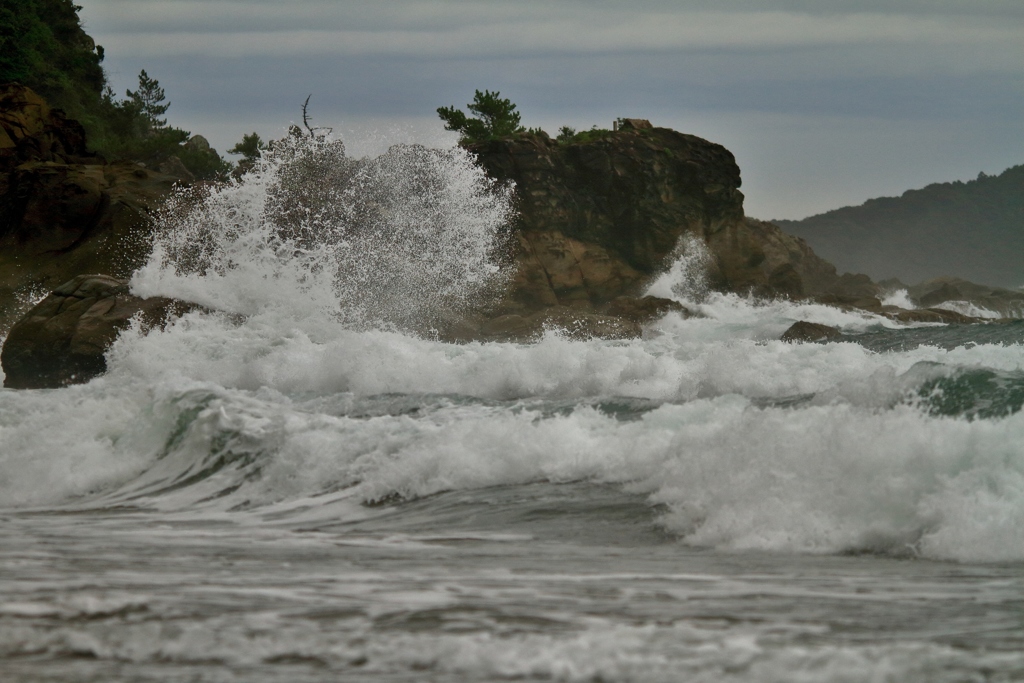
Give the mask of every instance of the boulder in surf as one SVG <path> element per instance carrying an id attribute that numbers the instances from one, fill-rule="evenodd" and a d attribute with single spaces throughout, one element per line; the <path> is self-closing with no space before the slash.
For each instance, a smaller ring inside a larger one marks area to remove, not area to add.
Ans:
<path id="1" fill-rule="evenodd" d="M 841 337 L 841 332 L 837 328 L 821 324 L 804 321 L 798 321 L 788 328 L 782 335 L 781 340 L 787 342 L 820 342 L 832 340 Z"/>
<path id="2" fill-rule="evenodd" d="M 142 298 L 129 294 L 127 281 L 104 275 L 79 275 L 62 285 L 35 306 L 12 327 L 4 344 L 0 359 L 5 376 L 4 387 L 20 389 L 55 388 L 88 381 L 106 371 L 105 353 L 121 331 L 137 316 L 143 330 L 164 325 L 170 319 L 197 306 L 164 297 Z"/>

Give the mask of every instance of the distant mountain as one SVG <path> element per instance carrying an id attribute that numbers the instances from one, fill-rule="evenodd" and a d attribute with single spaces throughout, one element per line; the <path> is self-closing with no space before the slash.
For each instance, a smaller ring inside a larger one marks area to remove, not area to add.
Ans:
<path id="1" fill-rule="evenodd" d="M 921 190 L 909 190 L 901 196 L 872 199 L 857 207 L 845 207 L 798 221 L 774 220 L 783 230 L 806 240 L 816 253 L 835 264 L 840 271 L 865 273 L 875 279 L 897 278 L 910 284 L 942 276 L 953 276 L 980 283 L 1011 288 L 1024 287 L 1024 164 L 1008 169 L 998 176 L 979 175 L 975 181 L 931 184 Z"/>

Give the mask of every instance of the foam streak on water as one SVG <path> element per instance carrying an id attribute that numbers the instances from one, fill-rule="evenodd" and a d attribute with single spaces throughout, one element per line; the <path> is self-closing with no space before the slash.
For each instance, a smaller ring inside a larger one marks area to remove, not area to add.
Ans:
<path id="1" fill-rule="evenodd" d="M 704 317 L 669 315 L 632 340 L 572 340 L 554 331 L 532 344 L 449 344 L 432 340 L 429 327 L 501 285 L 510 195 L 489 183 L 463 152 L 399 146 L 377 160 L 349 160 L 339 144 L 320 139 L 282 146 L 241 183 L 177 202 L 162 220 L 153 260 L 132 279 L 137 293 L 179 296 L 219 310 L 190 313 L 161 331 L 124 333 L 107 356 L 110 372 L 86 385 L 46 391 L 0 392 L 0 669 L 16 680 L 49 681 L 421 681 L 1012 681 L 1024 678 L 1024 411 L 1024 327 L 1020 324 L 906 327 L 876 316 L 790 301 L 763 302 L 708 291 L 699 277 L 708 257 L 696 240 L 681 244 L 679 260 L 650 291 L 681 300 Z M 777 337 L 796 319 L 836 325 L 845 337 L 830 344 L 784 344 Z"/>

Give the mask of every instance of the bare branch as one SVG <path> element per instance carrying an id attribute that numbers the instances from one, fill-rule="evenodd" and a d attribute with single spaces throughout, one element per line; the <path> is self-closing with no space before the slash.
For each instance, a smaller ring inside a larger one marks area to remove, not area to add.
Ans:
<path id="1" fill-rule="evenodd" d="M 317 133 L 325 130 L 328 135 L 334 130 L 330 127 L 311 126 L 312 120 L 308 113 L 308 105 L 311 97 L 311 93 L 306 99 L 302 107 L 302 117 L 304 125 L 311 137 L 316 137 Z"/>
<path id="2" fill-rule="evenodd" d="M 309 132 L 311 136 L 315 136 L 314 129 L 310 125 L 310 119 L 308 115 L 308 106 L 311 96 L 311 94 L 307 96 L 307 97 L 302 107 L 302 115 L 303 123 L 305 127 Z"/>

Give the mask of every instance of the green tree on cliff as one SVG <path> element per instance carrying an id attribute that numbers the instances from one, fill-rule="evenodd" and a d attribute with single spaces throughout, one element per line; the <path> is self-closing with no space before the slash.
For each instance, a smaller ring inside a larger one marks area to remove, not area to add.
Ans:
<path id="1" fill-rule="evenodd" d="M 110 88 L 106 88 L 101 105 L 103 125 L 99 130 L 99 149 L 114 159 L 129 159 L 143 162 L 156 167 L 174 155 L 198 179 L 217 179 L 225 177 L 231 168 L 201 137 L 191 141 L 189 131 L 168 125 L 164 116 L 170 105 L 159 82 L 143 70 L 139 75 L 138 90 L 126 90 L 127 99 L 118 100 Z"/>
<path id="2" fill-rule="evenodd" d="M 476 90 L 473 102 L 467 105 L 470 112 L 478 116 L 470 117 L 454 106 L 437 108 L 437 113 L 444 122 L 447 130 L 459 132 L 461 137 L 460 143 L 480 142 L 495 138 L 508 136 L 525 130 L 520 124 L 521 118 L 514 104 L 508 99 L 500 97 L 500 92 L 482 91 Z"/>
<path id="3" fill-rule="evenodd" d="M 263 151 L 267 149 L 267 146 L 256 132 L 249 134 L 244 134 L 241 142 L 234 144 L 236 145 L 226 152 L 233 155 L 238 154 L 242 155 L 243 159 L 250 161 L 254 161 L 260 157 Z"/>
<path id="4" fill-rule="evenodd" d="M 227 150 L 227 154 L 234 155 L 241 155 L 242 159 L 237 164 L 237 173 L 243 173 L 252 169 L 264 151 L 268 150 L 268 145 L 264 142 L 256 132 L 249 134 L 244 134 L 241 142 L 235 144 L 231 149 Z"/>
<path id="5" fill-rule="evenodd" d="M 69 0 L 0 0 L 0 83 L 19 82 L 43 96 L 51 106 L 63 109 L 68 116 L 81 122 L 86 130 L 90 147 L 112 159 L 128 159 L 156 165 L 172 155 L 177 156 L 194 175 L 201 178 L 221 177 L 228 166 L 214 150 L 184 146 L 190 134 L 186 131 L 168 126 L 164 116 L 169 106 L 163 88 L 143 70 L 140 75 L 138 90 L 127 92 L 127 99 L 119 100 L 110 87 L 101 64 L 105 52 L 84 32 L 78 13 L 82 8 Z"/>
<path id="6" fill-rule="evenodd" d="M 139 74 L 139 88 L 135 91 L 128 90 L 126 93 L 133 106 L 150 126 L 153 129 L 159 129 L 166 126 L 168 120 L 160 118 L 168 111 L 171 102 L 163 103 L 166 97 L 164 89 L 160 86 L 157 80 L 149 77 L 144 68 Z"/>

